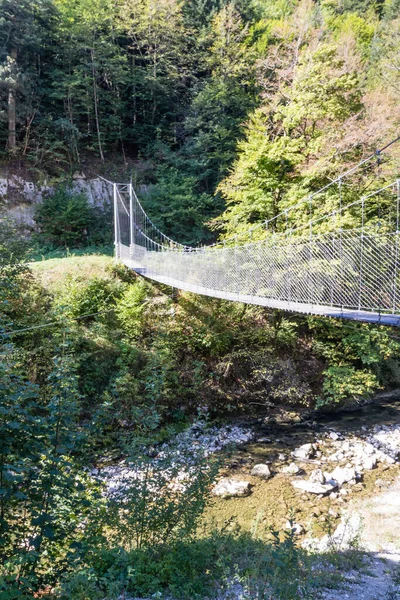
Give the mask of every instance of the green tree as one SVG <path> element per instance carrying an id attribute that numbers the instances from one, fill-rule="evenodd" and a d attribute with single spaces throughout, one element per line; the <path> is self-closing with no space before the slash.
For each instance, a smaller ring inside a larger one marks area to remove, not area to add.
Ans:
<path id="1" fill-rule="evenodd" d="M 55 360 L 47 385 L 41 389 L 28 381 L 19 367 L 17 349 L 9 344 L 1 348 L 1 377 L 0 394 L 1 400 L 0 427 L 0 552 L 1 556 L 0 581 L 12 598 L 12 590 L 31 594 L 44 584 L 55 581 L 60 572 L 65 569 L 66 553 L 85 536 L 85 529 L 80 526 L 94 512 L 95 487 L 84 473 L 76 457 L 79 451 L 82 459 L 85 440 L 78 423 L 79 405 L 74 359 L 63 351 L 61 357 Z"/>
<path id="2" fill-rule="evenodd" d="M 72 161 L 79 161 L 79 146 L 83 145 L 86 150 L 96 150 L 103 162 L 106 147 L 117 147 L 124 153 L 124 117 L 128 109 L 124 96 L 124 91 L 128 83 L 127 57 L 124 53 L 119 42 L 123 33 L 118 26 L 118 14 L 115 4 L 109 0 L 83 0 L 73 3 L 62 0 L 55 0 L 60 14 L 57 31 L 57 40 L 61 50 L 55 55 L 56 60 L 51 72 L 51 96 L 57 101 L 63 103 L 64 109 L 60 126 L 64 125 L 67 135 L 69 153 Z"/>
<path id="3" fill-rule="evenodd" d="M 234 4 L 230 3 L 223 7 L 220 12 L 213 17 L 209 34 L 206 64 L 209 75 L 195 96 L 189 110 L 185 123 L 185 133 L 190 137 L 185 150 L 188 155 L 201 157 L 202 167 L 199 179 L 203 189 L 209 193 L 213 192 L 218 181 L 233 161 L 237 140 L 241 135 L 241 125 L 251 109 L 257 104 L 257 88 L 255 80 L 254 61 L 255 57 L 247 41 L 248 30 Z"/>
<path id="4" fill-rule="evenodd" d="M 182 110 L 189 92 L 191 80 L 190 66 L 191 56 L 188 50 L 188 38 L 191 32 L 185 29 L 181 3 L 176 0 L 140 0 L 134 3 L 124 0 L 120 6 L 120 23 L 127 35 L 131 78 L 129 116 L 128 126 L 131 142 L 141 148 L 152 146 L 158 137 L 162 136 L 171 143 L 176 142 L 178 121 L 182 119 Z"/>
<path id="5" fill-rule="evenodd" d="M 153 217 L 159 228 L 173 239 L 181 243 L 189 245 L 195 245 L 209 241 L 212 237 L 206 223 L 210 218 L 216 215 L 220 207 L 210 195 L 200 192 L 197 178 L 183 173 L 174 168 L 162 167 L 157 170 L 158 180 L 156 185 L 152 186 L 144 200 L 145 207 Z"/>
<path id="6" fill-rule="evenodd" d="M 0 38 L 5 41 L 0 46 L 0 96 L 1 108 L 5 110 L 7 125 L 7 148 L 11 151 L 15 151 L 19 140 L 22 144 L 22 152 L 26 152 L 29 142 L 32 125 L 41 104 L 42 89 L 40 85 L 41 69 L 46 67 L 48 56 L 49 43 L 51 42 L 54 19 L 56 14 L 52 0 L 0 0 Z"/>
<path id="7" fill-rule="evenodd" d="M 357 73 L 347 71 L 334 46 L 321 42 L 316 49 L 311 51 L 306 48 L 300 56 L 289 82 L 278 81 L 277 92 L 272 93 L 267 104 L 255 112 L 248 125 L 246 140 L 239 144 L 240 153 L 231 173 L 218 187 L 229 205 L 224 214 L 214 222 L 216 227 L 223 229 L 230 235 L 238 230 L 245 231 L 249 225 L 275 216 L 326 183 L 333 165 L 327 161 L 335 154 L 336 132 L 338 128 L 362 109 L 360 87 Z M 309 207 L 305 205 L 304 211 L 295 211 L 293 227 L 298 226 L 309 217 Z M 317 210 L 322 211 L 329 198 L 322 198 L 318 200 Z"/>
<path id="8" fill-rule="evenodd" d="M 89 230 L 94 219 L 94 213 L 86 195 L 82 193 L 77 194 L 65 187 L 60 187 L 53 193 L 46 196 L 35 212 L 35 219 L 39 229 L 40 235 L 45 243 L 55 246 L 77 247 L 83 244 L 88 240 Z"/>

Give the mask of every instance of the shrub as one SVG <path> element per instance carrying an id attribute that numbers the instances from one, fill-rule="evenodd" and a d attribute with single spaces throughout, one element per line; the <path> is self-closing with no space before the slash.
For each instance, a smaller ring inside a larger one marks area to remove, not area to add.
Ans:
<path id="1" fill-rule="evenodd" d="M 66 247 L 73 248 L 91 244 L 96 245 L 110 243 L 112 235 L 111 216 L 111 208 L 106 206 L 103 210 L 91 206 L 87 197 L 84 193 L 75 193 L 65 185 L 45 197 L 42 202 L 37 208 L 34 217 L 39 230 L 39 242 L 54 247 Z"/>
<path id="2" fill-rule="evenodd" d="M 242 532 L 235 534 L 219 531 L 214 531 L 205 537 L 192 540 L 178 540 L 170 544 L 150 548 L 127 551 L 117 547 L 93 552 L 90 557 L 90 563 L 83 565 L 79 571 L 66 577 L 61 588 L 61 599 L 73 598 L 77 600 L 95 600 L 106 597 L 112 600 L 127 596 L 161 598 L 174 598 L 186 600 L 240 597 L 244 600 L 295 600 L 315 598 L 315 591 L 326 583 L 326 571 L 320 576 L 326 566 L 324 559 L 317 555 L 314 559 L 296 545 L 293 534 L 287 532 L 282 540 L 276 532 L 265 541 Z M 85 588 L 85 578 L 88 584 Z"/>
<path id="3" fill-rule="evenodd" d="M 379 388 L 379 382 L 374 374 L 366 370 L 357 369 L 350 365 L 337 365 L 329 367 L 324 373 L 323 394 L 317 401 L 317 408 L 335 403 L 337 404 L 349 399 L 356 400 L 367 396 Z"/>
<path id="4" fill-rule="evenodd" d="M 132 440 L 128 446 L 129 456 L 126 462 L 127 469 L 118 476 L 119 486 L 112 497 L 116 517 L 113 525 L 118 533 L 119 540 L 129 549 L 150 547 L 175 541 L 189 539 L 196 529 L 198 521 L 203 511 L 210 492 L 210 486 L 217 474 L 217 462 L 206 455 L 205 450 L 193 448 L 192 443 L 182 440 L 167 444 L 154 459 L 148 451 L 148 443 L 154 443 L 156 431 L 160 423 L 161 416 L 153 407 L 132 407 L 131 416 L 133 431 Z"/>
<path id="5" fill-rule="evenodd" d="M 143 280 L 139 280 L 135 283 L 127 288 L 120 299 L 117 304 L 116 311 L 118 319 L 129 337 L 135 337 L 141 333 L 143 326 L 143 321 L 142 316 L 147 303 L 146 299 L 148 295 L 148 289 Z"/>
<path id="6" fill-rule="evenodd" d="M 94 277 L 85 281 L 78 278 L 69 277 L 66 281 L 56 299 L 55 305 L 63 309 L 64 314 L 74 318 L 80 317 L 86 315 L 109 311 L 123 292 L 125 284 L 118 281 L 99 277 Z"/>

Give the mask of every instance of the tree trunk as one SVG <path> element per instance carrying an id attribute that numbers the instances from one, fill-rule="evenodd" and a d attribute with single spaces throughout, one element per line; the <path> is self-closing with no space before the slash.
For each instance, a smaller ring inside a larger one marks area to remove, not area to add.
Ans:
<path id="1" fill-rule="evenodd" d="M 102 148 L 101 137 L 99 118 L 98 109 L 98 100 L 97 91 L 96 76 L 94 62 L 94 49 L 91 49 L 92 74 L 93 80 L 94 107 L 95 111 L 95 117 L 97 133 L 99 149 L 100 157 L 102 162 L 104 162 L 104 157 Z"/>
<path id="2" fill-rule="evenodd" d="M 15 86 L 11 85 L 8 90 L 8 149 L 12 150 L 16 148 L 16 99 Z M 11 57 L 14 64 L 17 59 L 17 52 L 14 48 L 11 52 Z"/>

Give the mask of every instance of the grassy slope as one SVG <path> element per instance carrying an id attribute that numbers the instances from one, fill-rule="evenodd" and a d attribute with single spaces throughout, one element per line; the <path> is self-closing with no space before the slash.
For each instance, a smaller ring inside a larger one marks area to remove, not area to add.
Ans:
<path id="1" fill-rule="evenodd" d="M 72 256 L 61 258 L 56 258 L 30 263 L 30 267 L 41 283 L 48 291 L 52 291 L 61 284 L 64 279 L 69 276 L 85 279 L 96 277 L 107 277 L 106 267 L 111 265 L 113 260 L 110 256 L 102 255 L 85 255 L 81 256 Z"/>

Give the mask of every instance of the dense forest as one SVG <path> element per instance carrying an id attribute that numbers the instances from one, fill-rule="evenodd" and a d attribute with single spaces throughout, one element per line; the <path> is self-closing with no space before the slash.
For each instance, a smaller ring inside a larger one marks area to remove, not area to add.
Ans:
<path id="1" fill-rule="evenodd" d="M 304 193 L 317 189 L 332 177 L 396 137 L 399 117 L 399 6 L 392 2 L 345 2 L 237 1 L 122 1 L 3 0 L 1 7 L 1 115 L 0 144 L 3 160 L 25 165 L 38 173 L 61 174 L 79 168 L 103 170 L 111 177 L 122 171 L 149 190 L 148 206 L 165 232 L 183 243 L 206 242 L 213 237 L 207 224 L 213 223 L 212 228 L 227 230 L 264 218 L 295 202 Z"/>
<path id="2" fill-rule="evenodd" d="M 84 193 L 71 193 L 70 181 L 76 172 L 133 182 L 146 209 L 159 228 L 182 244 L 204 244 L 240 234 L 245 240 L 252 225 L 273 217 L 369 156 L 376 156 L 341 188 L 335 185 L 315 203 L 317 214 L 399 177 L 400 141 L 379 152 L 400 135 L 400 1 L 391 0 L 0 0 L 0 174 L 10 172 L 51 183 L 52 190 L 35 209 L 35 227 L 22 227 L 5 217 L 9 199 L 0 200 L 0 597 L 90 600 L 129 598 L 228 598 L 233 581 L 245 585 L 248 600 L 315 598 L 321 570 L 341 568 L 341 558 L 328 566 L 299 548 L 292 533 L 234 531 L 230 518 L 222 528 L 201 520 L 223 458 L 214 459 L 174 441 L 196 419 L 205 430 L 213 421 L 241 417 L 263 418 L 279 407 L 309 416 L 359 404 L 380 390 L 400 388 L 400 338 L 397 329 L 293 314 L 177 292 L 144 279 L 111 260 L 112 223 L 110 207 L 93 207 Z M 136 475 L 126 482 L 124 495 L 109 496 L 94 470 L 117 465 L 123 459 Z M 384 198 L 371 219 L 384 224 L 391 199 Z M 189 484 L 171 487 L 171 481 L 182 476 L 182 464 L 190 464 Z M 291 226 L 307 223 L 308 214 L 295 210 Z M 350 213 L 344 226 L 351 227 L 353 217 Z"/>

